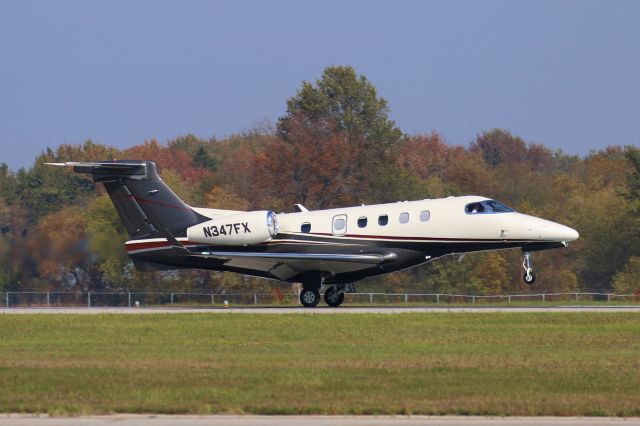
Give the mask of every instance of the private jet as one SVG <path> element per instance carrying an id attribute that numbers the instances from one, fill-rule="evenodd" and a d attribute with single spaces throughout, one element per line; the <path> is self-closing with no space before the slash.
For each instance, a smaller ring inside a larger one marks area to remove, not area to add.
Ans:
<path id="1" fill-rule="evenodd" d="M 321 299 L 320 290 L 324 288 L 324 301 L 328 306 L 337 307 L 343 303 L 346 293 L 355 292 L 354 283 L 365 278 L 389 273 L 432 261 L 441 257 L 472 252 L 520 248 L 523 254 L 524 282 L 532 286 L 536 279 L 532 263 L 532 252 L 565 247 L 580 236 L 578 232 L 570 227 L 518 212 L 495 200 L 480 196 L 461 196 L 311 211 L 298 204 L 295 212 L 276 214 L 270 210 L 242 211 L 192 207 L 181 200 L 159 177 L 155 163 L 151 161 L 115 161 L 47 163 L 56 166 L 71 167 L 74 172 L 87 174 L 104 185 L 130 237 L 125 248 L 138 270 L 152 271 L 188 268 L 233 272 L 284 281 L 301 283 L 300 302 L 305 307 L 316 307 Z"/>

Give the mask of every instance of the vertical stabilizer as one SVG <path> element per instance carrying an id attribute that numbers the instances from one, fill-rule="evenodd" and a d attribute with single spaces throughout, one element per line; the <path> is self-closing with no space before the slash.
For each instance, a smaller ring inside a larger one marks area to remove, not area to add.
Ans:
<path id="1" fill-rule="evenodd" d="M 49 164 L 73 167 L 74 172 L 90 174 L 95 182 L 102 182 L 106 189 L 131 239 L 162 237 L 166 235 L 166 231 L 177 237 L 186 236 L 186 228 L 208 219 L 193 210 L 176 195 L 161 179 L 157 173 L 156 164 L 151 161 L 126 161 L 83 162 L 73 163 L 51 163 Z"/>

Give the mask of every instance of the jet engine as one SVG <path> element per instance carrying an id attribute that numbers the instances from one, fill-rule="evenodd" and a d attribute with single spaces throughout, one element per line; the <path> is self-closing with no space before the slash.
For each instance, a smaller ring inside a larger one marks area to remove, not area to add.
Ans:
<path id="1" fill-rule="evenodd" d="M 220 217 L 192 226 L 187 229 L 187 237 L 189 241 L 194 242 L 215 245 L 251 245 L 269 241 L 278 233 L 278 224 L 276 214 L 271 211 L 252 211 L 254 212 L 238 213 Z"/>

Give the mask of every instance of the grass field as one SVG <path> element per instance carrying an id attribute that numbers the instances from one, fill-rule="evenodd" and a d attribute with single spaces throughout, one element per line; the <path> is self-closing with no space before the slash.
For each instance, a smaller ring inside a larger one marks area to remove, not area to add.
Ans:
<path id="1" fill-rule="evenodd" d="M 129 412 L 180 413 L 353 414 L 597 415 L 640 416 L 640 314 L 630 313 L 441 313 L 385 315 L 209 315 L 205 314 L 151 315 L 0 315 L 0 412 L 46 412 L 54 414 Z"/>

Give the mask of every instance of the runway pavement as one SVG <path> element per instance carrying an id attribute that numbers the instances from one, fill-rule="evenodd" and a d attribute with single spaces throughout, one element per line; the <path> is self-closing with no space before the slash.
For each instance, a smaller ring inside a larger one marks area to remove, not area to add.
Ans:
<path id="1" fill-rule="evenodd" d="M 323 307 L 312 308 L 294 307 L 200 307 L 196 308 L 186 307 L 140 307 L 136 308 L 118 307 L 66 307 L 62 308 L 51 307 L 0 308 L 0 314 L 172 314 L 197 313 L 220 314 L 391 314 L 424 312 L 431 313 L 455 312 L 460 313 L 484 313 L 503 312 L 507 313 L 556 312 L 640 312 L 640 306 L 623 305 L 619 306 L 608 305 L 604 306 L 573 306 L 527 307 L 508 307 L 502 306 L 462 307 L 458 306 L 446 307 L 344 307 L 337 308 Z"/>
<path id="2" fill-rule="evenodd" d="M 0 416 L 0 423 L 4 426 L 98 426 L 107 425 L 140 426 L 250 426 L 258 425 L 263 426 L 392 426 L 415 426 L 419 425 L 436 426 L 457 426 L 461 425 L 482 426 L 494 425 L 507 426 L 539 426 L 546 425 L 573 426 L 577 425 L 600 426 L 620 425 L 631 426 L 640 426 L 640 418 L 626 418 L 534 417 L 477 417 L 455 416 L 401 416 L 391 417 L 383 416 L 377 417 L 367 416 L 202 416 L 126 415 L 75 417 L 39 417 L 19 415 Z"/>

